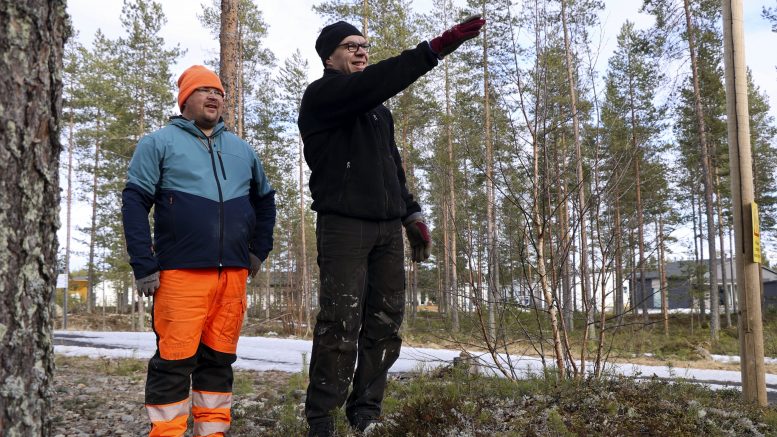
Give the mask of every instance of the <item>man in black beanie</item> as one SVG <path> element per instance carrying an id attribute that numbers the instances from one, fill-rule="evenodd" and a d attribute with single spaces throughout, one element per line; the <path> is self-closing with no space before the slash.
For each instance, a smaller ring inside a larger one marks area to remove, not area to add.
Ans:
<path id="1" fill-rule="evenodd" d="M 399 356 L 401 339 L 398 333 L 403 318 L 405 291 L 402 226 L 406 231 L 414 263 L 430 256 L 431 240 L 418 203 L 408 191 L 401 159 L 395 143 L 392 114 L 383 104 L 437 65 L 438 61 L 465 41 L 476 36 L 486 21 L 475 15 L 428 42 L 423 42 L 399 55 L 368 66 L 370 45 L 358 29 L 342 20 L 324 27 L 314 45 L 325 67 L 323 77 L 308 85 L 301 103 L 298 124 L 304 144 L 305 159 L 311 170 L 309 185 L 313 197 L 312 209 L 317 212 L 317 244 L 320 273 L 319 311 L 315 328 L 305 411 L 310 428 L 309 436 L 330 436 L 335 431 L 331 412 L 346 403 L 346 416 L 353 428 L 363 431 L 379 419 L 388 370 Z"/>

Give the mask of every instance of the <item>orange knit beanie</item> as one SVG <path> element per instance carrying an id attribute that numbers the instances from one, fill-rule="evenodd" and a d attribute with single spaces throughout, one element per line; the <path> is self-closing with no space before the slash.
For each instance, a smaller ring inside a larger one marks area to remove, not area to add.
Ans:
<path id="1" fill-rule="evenodd" d="M 223 93 L 224 89 L 218 76 L 211 70 L 201 65 L 194 65 L 184 71 L 179 78 L 177 83 L 179 88 L 178 100 L 179 108 L 182 108 L 185 102 L 195 89 L 203 87 L 219 89 Z"/>

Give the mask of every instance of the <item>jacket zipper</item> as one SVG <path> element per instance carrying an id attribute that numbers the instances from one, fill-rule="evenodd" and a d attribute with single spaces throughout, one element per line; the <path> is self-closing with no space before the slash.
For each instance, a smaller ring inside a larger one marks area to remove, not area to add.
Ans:
<path id="1" fill-rule="evenodd" d="M 383 181 L 384 189 L 384 213 L 388 214 L 389 208 L 389 201 L 388 188 L 386 185 L 386 170 L 385 166 L 383 162 L 383 157 L 377 161 L 381 167 L 381 176 Z M 374 129 L 377 134 L 379 138 L 378 143 L 380 149 L 383 144 L 383 137 L 377 113 L 373 110 L 372 114 Z M 378 153 L 385 153 L 385 150 L 379 150 Z M 390 144 L 388 146 L 390 149 Z"/>
<path id="2" fill-rule="evenodd" d="M 207 137 L 208 151 L 210 155 L 214 177 L 215 178 L 219 197 L 219 241 L 218 264 L 219 268 L 222 267 L 224 224 L 224 218 L 223 197 L 221 185 L 219 180 L 212 146 L 210 137 Z M 223 171 L 223 163 L 222 165 L 222 173 Z M 220 155 L 218 160 L 221 160 Z"/>
<path id="3" fill-rule="evenodd" d="M 222 158 L 222 153 L 220 149 L 219 151 L 217 151 L 219 162 L 221 169 L 223 177 L 226 181 L 227 178 Z"/>

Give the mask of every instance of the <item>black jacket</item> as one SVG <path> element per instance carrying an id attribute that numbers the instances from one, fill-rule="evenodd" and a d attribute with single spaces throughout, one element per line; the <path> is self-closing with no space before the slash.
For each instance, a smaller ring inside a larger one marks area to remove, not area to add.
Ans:
<path id="1" fill-rule="evenodd" d="M 374 220 L 404 218 L 421 209 L 407 189 L 405 175 L 394 138 L 394 128 L 392 114 L 382 103 L 400 92 L 437 65 L 438 61 L 427 42 L 423 42 L 413 49 L 405 50 L 399 55 L 369 66 L 361 72 L 346 74 L 330 69 L 324 70 L 324 76 L 308 86 L 302 99 L 298 123 L 304 145 L 304 155 L 311 172 L 309 186 L 313 197 L 312 209 L 320 213 L 331 213 L 350 217 Z"/>

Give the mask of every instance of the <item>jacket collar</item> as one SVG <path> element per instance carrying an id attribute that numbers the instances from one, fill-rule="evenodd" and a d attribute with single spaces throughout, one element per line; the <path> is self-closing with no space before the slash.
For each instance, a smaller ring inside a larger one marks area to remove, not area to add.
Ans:
<path id="1" fill-rule="evenodd" d="M 330 68 L 329 69 L 328 67 L 324 69 L 324 76 L 328 75 L 339 74 L 346 74 L 338 70 Z"/>
<path id="2" fill-rule="evenodd" d="M 207 137 L 196 125 L 193 120 L 189 120 L 184 117 L 179 115 L 170 118 L 169 124 L 176 126 L 195 136 L 203 139 L 207 139 Z M 210 138 L 214 138 L 220 135 L 226 129 L 222 118 L 221 117 L 211 133 Z"/>

